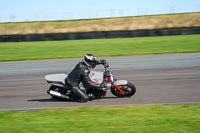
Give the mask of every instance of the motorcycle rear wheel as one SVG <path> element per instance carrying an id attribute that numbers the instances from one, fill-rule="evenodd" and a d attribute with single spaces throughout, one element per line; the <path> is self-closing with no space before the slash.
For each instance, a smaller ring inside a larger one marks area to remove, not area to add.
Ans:
<path id="1" fill-rule="evenodd" d="M 118 97 L 129 97 L 133 96 L 136 92 L 136 87 L 131 83 L 129 82 L 125 85 L 119 85 L 118 87 L 124 92 L 126 92 L 124 94 L 118 90 L 114 85 L 111 89 L 112 94 Z"/>

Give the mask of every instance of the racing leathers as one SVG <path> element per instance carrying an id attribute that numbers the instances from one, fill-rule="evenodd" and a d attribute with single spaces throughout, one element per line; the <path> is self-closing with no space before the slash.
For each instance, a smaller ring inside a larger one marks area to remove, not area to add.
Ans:
<path id="1" fill-rule="evenodd" d="M 83 102 L 87 102 L 89 99 L 88 95 L 84 93 L 84 92 L 80 90 L 79 86 L 80 82 L 84 81 L 86 84 L 90 86 L 95 88 L 100 89 L 104 87 L 105 87 L 105 82 L 100 83 L 102 84 L 97 84 L 92 81 L 91 80 L 89 77 L 89 73 L 90 73 L 89 69 L 83 62 L 79 62 L 75 67 L 69 74 L 65 80 L 66 85 L 69 87 L 70 87 L 71 91 L 80 97 Z M 98 61 L 98 65 L 103 63 Z"/>

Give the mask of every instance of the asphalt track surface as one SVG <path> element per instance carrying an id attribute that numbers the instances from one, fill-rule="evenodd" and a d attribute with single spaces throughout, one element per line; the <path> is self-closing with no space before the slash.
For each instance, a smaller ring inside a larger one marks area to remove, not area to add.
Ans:
<path id="1" fill-rule="evenodd" d="M 0 62 L 0 110 L 29 110 L 49 108 L 77 107 L 86 106 L 102 106 L 125 105 L 162 104 L 183 104 L 200 103 L 200 53 L 188 53 L 186 54 L 176 54 L 154 55 L 137 56 L 117 57 L 106 57 L 105 59 L 110 62 L 110 69 L 118 79 L 125 79 L 132 83 L 136 86 L 137 90 L 136 94 L 130 98 L 117 98 L 108 91 L 107 95 L 104 99 L 90 101 L 86 103 L 58 101 L 50 97 L 46 92 L 49 87 L 44 78 L 45 74 L 58 73 L 67 73 L 82 59 L 65 59 L 51 60 L 29 61 L 5 62 Z M 96 70 L 103 70 L 102 66 L 98 66 Z"/>

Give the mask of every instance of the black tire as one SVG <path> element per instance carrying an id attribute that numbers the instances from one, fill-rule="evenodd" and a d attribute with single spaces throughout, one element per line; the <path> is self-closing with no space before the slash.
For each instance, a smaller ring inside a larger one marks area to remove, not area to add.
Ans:
<path id="1" fill-rule="evenodd" d="M 49 95 L 48 91 L 53 90 L 54 91 L 56 91 L 60 93 L 62 90 L 62 88 L 52 85 L 51 85 L 49 89 L 47 92 Z M 50 95 L 51 97 L 57 100 L 62 101 L 66 101 L 66 99 L 60 98 Z"/>
<path id="2" fill-rule="evenodd" d="M 118 90 L 114 85 L 111 89 L 112 94 L 118 97 L 129 97 L 133 96 L 136 92 L 136 87 L 131 83 L 129 82 L 125 85 L 120 85 L 118 86 L 121 90 L 125 92 L 125 94 L 124 94 Z"/>

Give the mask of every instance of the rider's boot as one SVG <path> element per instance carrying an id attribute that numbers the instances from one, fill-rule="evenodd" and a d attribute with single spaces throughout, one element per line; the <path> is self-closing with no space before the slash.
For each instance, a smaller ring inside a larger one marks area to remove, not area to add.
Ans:
<path id="1" fill-rule="evenodd" d="M 95 99 L 95 98 L 94 94 L 90 93 L 87 95 L 89 96 L 89 100 L 91 100 Z"/>

